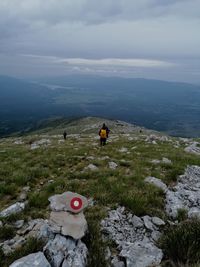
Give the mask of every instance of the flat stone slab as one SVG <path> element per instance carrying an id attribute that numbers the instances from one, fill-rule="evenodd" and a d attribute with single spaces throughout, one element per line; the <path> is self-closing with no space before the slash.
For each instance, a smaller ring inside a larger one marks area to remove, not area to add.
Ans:
<path id="1" fill-rule="evenodd" d="M 58 194 L 53 196 L 49 198 L 50 203 L 50 207 L 52 211 L 69 211 L 73 213 L 78 213 L 88 206 L 88 199 L 83 196 L 79 194 L 75 193 L 68 191 L 70 192 L 65 192 L 62 194 Z"/>
<path id="2" fill-rule="evenodd" d="M 20 259 L 19 259 L 10 265 L 9 267 L 51 267 L 51 266 L 42 252 L 37 252 L 39 253 L 34 253 L 24 257 Z"/>
<path id="3" fill-rule="evenodd" d="M 16 203 L 12 205 L 0 212 L 0 217 L 6 217 L 12 214 L 15 214 L 21 212 L 23 209 L 24 211 L 25 205 L 24 203 L 16 202 Z"/>
<path id="4" fill-rule="evenodd" d="M 81 239 L 85 234 L 87 230 L 87 222 L 83 213 L 82 212 L 78 214 L 73 214 L 64 211 L 58 212 L 53 211 L 50 215 L 50 225 L 51 225 L 56 233 L 60 233 L 65 236 L 70 236 L 74 238 L 75 239 Z"/>

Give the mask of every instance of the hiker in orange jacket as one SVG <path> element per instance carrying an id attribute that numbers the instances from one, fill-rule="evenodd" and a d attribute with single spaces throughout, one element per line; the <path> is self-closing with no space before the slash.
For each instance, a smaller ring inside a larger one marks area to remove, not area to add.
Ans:
<path id="1" fill-rule="evenodd" d="M 101 147 L 103 144 L 103 147 L 106 143 L 106 141 L 108 137 L 108 135 L 110 131 L 106 125 L 105 124 L 104 122 L 103 125 L 101 129 L 99 130 L 100 142 Z"/>

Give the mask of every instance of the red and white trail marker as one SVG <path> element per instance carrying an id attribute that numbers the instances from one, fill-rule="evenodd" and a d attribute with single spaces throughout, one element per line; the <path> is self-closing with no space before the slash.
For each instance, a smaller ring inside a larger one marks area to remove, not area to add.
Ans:
<path id="1" fill-rule="evenodd" d="M 70 206 L 72 209 L 77 211 L 78 210 L 82 208 L 83 204 L 82 199 L 78 197 L 73 197 L 70 202 Z"/>

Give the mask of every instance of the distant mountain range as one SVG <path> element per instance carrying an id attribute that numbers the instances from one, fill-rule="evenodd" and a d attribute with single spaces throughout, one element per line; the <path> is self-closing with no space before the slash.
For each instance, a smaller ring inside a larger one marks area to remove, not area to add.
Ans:
<path id="1" fill-rule="evenodd" d="M 70 117 L 97 116 L 122 120 L 140 125 L 152 129 L 166 132 L 172 135 L 195 137 L 200 135 L 200 86 L 182 83 L 153 80 L 92 76 L 77 76 L 73 76 L 45 78 L 34 81 L 26 81 L 4 76 L 0 76 L 0 136 L 7 135 L 18 131 L 22 132 L 35 129 L 40 121 L 46 119 L 53 117 Z"/>

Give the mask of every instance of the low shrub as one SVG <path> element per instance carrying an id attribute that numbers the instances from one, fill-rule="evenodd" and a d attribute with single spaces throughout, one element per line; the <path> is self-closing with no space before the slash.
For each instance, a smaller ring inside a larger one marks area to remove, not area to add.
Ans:
<path id="1" fill-rule="evenodd" d="M 198 264 L 200 257 L 200 220 L 196 219 L 193 219 L 182 222 L 178 225 L 169 227 L 163 235 L 159 241 L 160 245 L 163 250 L 165 255 L 169 262 L 172 262 L 173 264 L 167 266 L 190 266 L 193 264 Z"/>

